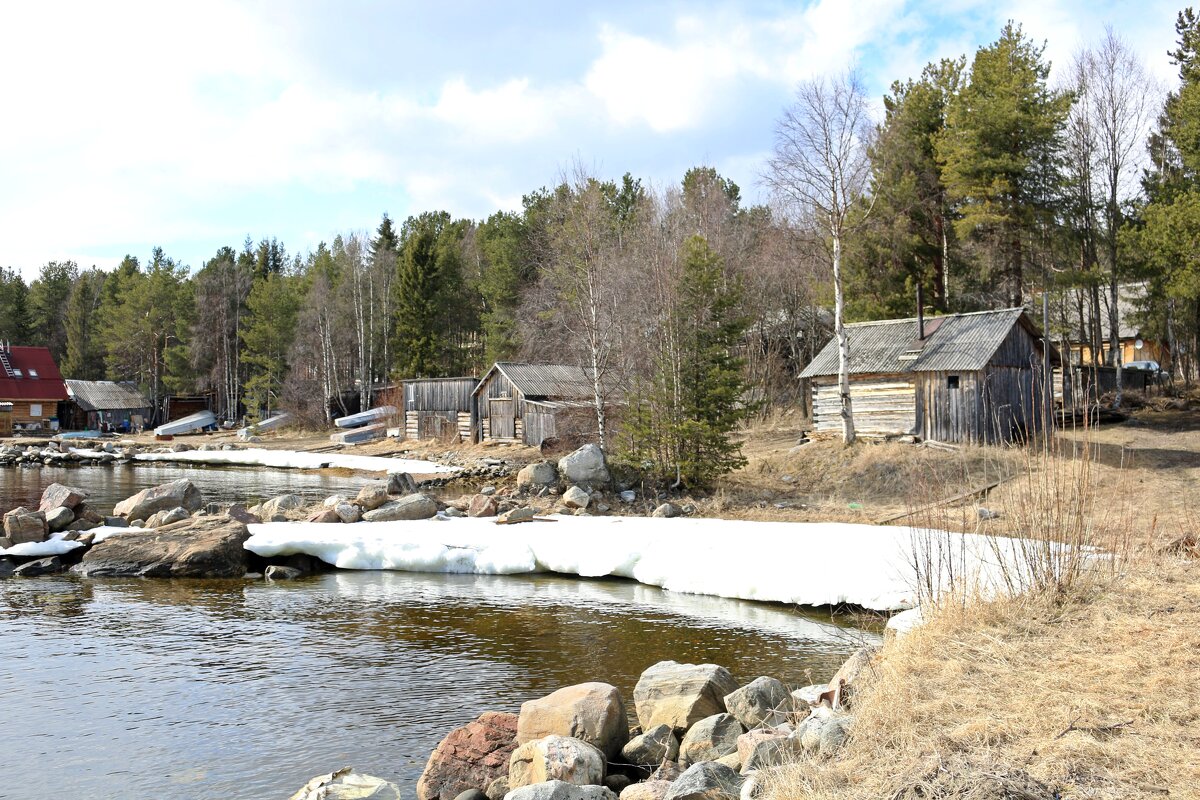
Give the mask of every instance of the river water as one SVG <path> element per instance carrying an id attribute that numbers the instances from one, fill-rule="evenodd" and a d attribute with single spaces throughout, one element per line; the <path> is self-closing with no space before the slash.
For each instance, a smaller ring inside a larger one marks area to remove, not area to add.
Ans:
<path id="1" fill-rule="evenodd" d="M 5 758 L 0 763 L 0 796 L 14 800 L 49 798 L 285 798 L 311 776 L 347 765 L 397 781 L 410 798 L 427 756 L 446 732 L 487 710 L 518 710 L 521 702 L 574 683 L 598 679 L 618 685 L 629 704 L 640 671 L 662 659 L 724 664 L 741 680 L 769 673 L 797 686 L 826 679 L 856 646 L 877 636 L 827 616 L 808 616 L 786 607 L 671 593 L 625 581 L 578 580 L 547 576 L 493 577 L 369 572 L 333 572 L 282 585 L 255 581 L 80 580 L 67 577 L 0 581 L 0 682 L 3 692 Z"/>

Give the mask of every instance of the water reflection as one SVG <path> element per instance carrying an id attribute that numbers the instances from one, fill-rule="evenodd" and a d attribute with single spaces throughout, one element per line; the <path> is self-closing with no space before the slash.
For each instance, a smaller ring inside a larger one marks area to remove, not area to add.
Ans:
<path id="1" fill-rule="evenodd" d="M 400 782 L 411 790 L 429 752 L 448 729 L 488 709 L 515 710 L 525 700 L 581 680 L 610 680 L 629 696 L 643 668 L 665 658 L 722 663 L 743 679 L 769 673 L 796 684 L 829 674 L 860 641 L 874 634 L 787 609 L 731 600 L 673 594 L 630 582 L 582 581 L 545 576 L 514 577 L 337 572 L 292 583 L 229 581 L 82 581 L 58 578 L 0 582 L 0 685 L 5 686 L 8 754 L 0 773 L 6 791 L 25 785 L 28 765 L 45 765 L 36 797 L 57 793 L 94 798 L 144 796 L 167 798 L 286 796 L 315 773 L 349 763 Z"/>

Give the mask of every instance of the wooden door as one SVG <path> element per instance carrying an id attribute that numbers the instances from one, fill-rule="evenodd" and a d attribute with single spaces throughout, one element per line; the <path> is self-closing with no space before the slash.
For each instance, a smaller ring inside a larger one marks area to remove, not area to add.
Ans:
<path id="1" fill-rule="evenodd" d="M 515 424 L 514 401 L 510 399 L 498 399 L 494 398 L 489 400 L 490 438 L 495 439 L 515 439 Z"/>

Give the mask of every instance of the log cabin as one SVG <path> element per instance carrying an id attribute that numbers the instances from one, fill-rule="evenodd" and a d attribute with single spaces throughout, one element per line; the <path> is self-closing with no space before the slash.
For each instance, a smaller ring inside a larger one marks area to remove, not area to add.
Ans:
<path id="1" fill-rule="evenodd" d="M 472 441 L 476 424 L 475 406 L 473 392 L 478 382 L 477 377 L 451 377 L 447 378 L 413 379 L 403 380 L 400 385 L 401 398 L 395 398 L 391 404 L 402 410 L 402 422 L 404 438 L 412 440 L 439 440 Z"/>
<path id="2" fill-rule="evenodd" d="M 65 383 L 49 349 L 44 347 L 25 347 L 0 344 L 0 401 L 13 404 L 10 415 L 12 431 L 31 430 L 45 430 L 57 427 L 58 403 L 68 399 Z"/>
<path id="3" fill-rule="evenodd" d="M 491 441 L 517 443 L 539 446 L 548 439 L 584 438 L 596 435 L 596 416 L 594 410 L 594 388 L 590 373 L 581 366 L 498 362 L 481 379 L 473 392 L 478 422 L 475 432 L 475 442 Z"/>
<path id="4" fill-rule="evenodd" d="M 1048 357 L 1051 370 L 1062 365 L 1059 355 L 1022 308 L 1011 308 L 938 317 L 876 321 L 848 324 L 850 389 L 853 418 L 857 434 L 866 438 L 911 437 L 951 443 L 997 444 L 1012 441 L 1039 429 L 1049 415 L 1045 364 Z M 842 433 L 838 384 L 838 344 L 835 336 L 800 375 L 811 380 L 814 434 L 833 436 Z"/>

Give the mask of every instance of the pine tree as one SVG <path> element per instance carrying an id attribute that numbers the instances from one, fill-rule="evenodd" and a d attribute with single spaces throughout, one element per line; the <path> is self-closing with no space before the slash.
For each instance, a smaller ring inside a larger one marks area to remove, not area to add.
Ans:
<path id="1" fill-rule="evenodd" d="M 272 272 L 255 283 L 246 302 L 251 322 L 241 331 L 246 350 L 244 358 L 250 369 L 250 377 L 246 384 L 246 403 L 251 417 L 262 419 L 270 417 L 277 408 L 281 391 L 289 370 L 288 358 L 295 335 L 296 322 L 300 299 L 290 277 Z"/>
<path id="2" fill-rule="evenodd" d="M 30 331 L 28 289 L 20 273 L 13 269 L 0 267 L 0 341 L 6 344 L 23 345 L 28 343 Z"/>
<path id="3" fill-rule="evenodd" d="M 105 375 L 105 350 L 100 334 L 100 306 L 103 300 L 106 274 L 94 268 L 81 274 L 74 284 L 67 306 L 65 323 L 67 340 L 66 355 L 61 365 L 62 373 L 68 378 L 82 380 L 102 380 Z"/>
<path id="4" fill-rule="evenodd" d="M 66 353 L 67 340 L 66 313 L 73 286 L 79 274 L 77 265 L 72 261 L 59 262 L 53 261 L 43 266 L 37 279 L 31 284 L 28 299 L 35 343 L 49 348 L 56 362 L 61 363 Z"/>

